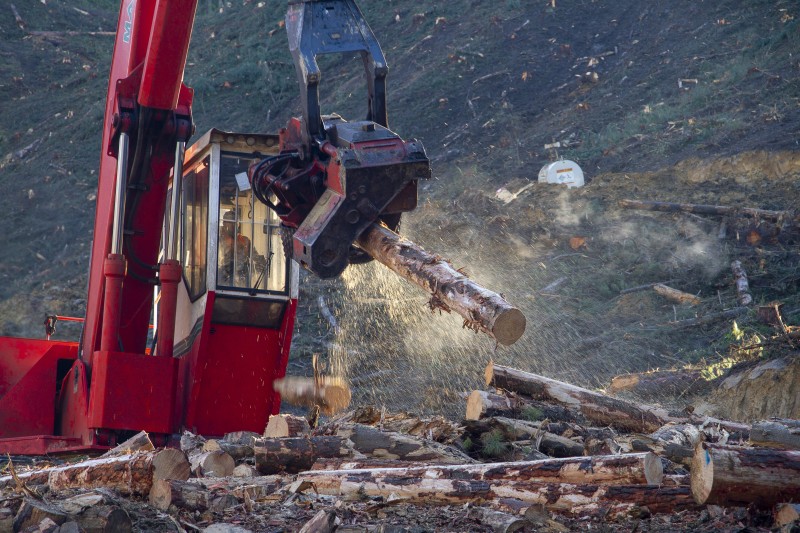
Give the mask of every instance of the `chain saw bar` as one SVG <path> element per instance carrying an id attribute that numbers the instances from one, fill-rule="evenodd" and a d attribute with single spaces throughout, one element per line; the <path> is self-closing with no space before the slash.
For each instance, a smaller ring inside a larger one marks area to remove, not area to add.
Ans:
<path id="1" fill-rule="evenodd" d="M 359 52 L 363 59 L 368 85 L 368 111 L 366 119 L 388 128 L 386 97 L 386 79 L 388 68 L 382 51 L 378 42 L 359 9 L 353 0 L 290 0 L 285 22 L 290 49 L 294 62 L 300 86 L 305 128 L 309 137 L 304 144 L 310 144 L 310 139 L 320 139 L 324 134 L 319 99 L 319 88 L 321 73 L 316 59 L 318 55 L 327 54 Z"/>

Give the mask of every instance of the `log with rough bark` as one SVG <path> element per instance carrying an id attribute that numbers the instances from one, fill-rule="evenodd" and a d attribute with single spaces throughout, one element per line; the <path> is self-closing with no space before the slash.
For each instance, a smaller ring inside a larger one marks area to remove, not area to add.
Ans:
<path id="1" fill-rule="evenodd" d="M 761 421 L 753 424 L 750 433 L 750 442 L 755 445 L 760 446 L 785 449 L 800 450 L 800 420 L 780 419 L 775 418 L 765 421 Z"/>
<path id="2" fill-rule="evenodd" d="M 336 435 L 350 441 L 354 450 L 359 453 L 371 457 L 383 459 L 401 459 L 406 461 L 429 462 L 436 462 L 446 464 L 459 464 L 475 462 L 470 457 L 454 447 L 396 432 L 382 431 L 374 427 L 361 424 L 349 424 L 339 424 L 328 431 L 335 431 Z"/>
<path id="3" fill-rule="evenodd" d="M 490 509 L 482 509 L 480 520 L 482 524 L 491 528 L 496 533 L 511 533 L 522 530 L 531 525 L 525 518 L 515 515 L 499 511 L 495 511 Z"/>
<path id="4" fill-rule="evenodd" d="M 105 505 L 98 505 L 87 508 L 75 517 L 81 531 L 88 533 L 128 533 L 132 531 L 133 527 L 133 522 L 129 514 L 121 506 L 103 504 Z"/>
<path id="5" fill-rule="evenodd" d="M 610 385 L 605 390 L 613 395 L 625 392 L 630 393 L 638 397 L 657 400 L 666 396 L 681 396 L 697 394 L 708 391 L 710 387 L 709 381 L 704 379 L 700 370 L 690 369 L 678 369 L 619 375 L 612 378 Z"/>
<path id="6" fill-rule="evenodd" d="M 767 448 L 750 448 L 701 443 L 696 448 L 691 470 L 691 488 L 695 499 L 699 504 L 742 505 L 754 504 L 761 507 L 767 507 L 780 503 L 800 500 L 800 451 L 778 450 Z"/>
<path id="7" fill-rule="evenodd" d="M 740 306 L 750 306 L 753 302 L 753 298 L 749 291 L 749 285 L 747 275 L 740 261 L 736 260 L 731 263 L 731 267 L 734 277 L 734 281 L 737 293 L 737 299 Z"/>
<path id="8" fill-rule="evenodd" d="M 356 454 L 352 447 L 352 442 L 346 438 L 338 436 L 306 436 L 293 438 L 265 438 L 257 439 L 254 444 L 255 461 L 256 467 L 262 474 L 295 473 L 310 468 L 318 458 L 353 458 Z"/>
<path id="9" fill-rule="evenodd" d="M 349 422 L 375 426 L 382 430 L 406 434 L 449 444 L 459 438 L 461 433 L 459 425 L 441 416 L 421 417 L 417 415 L 403 412 L 397 413 L 389 413 L 382 409 L 368 406 L 358 408 L 350 415 L 340 418 L 335 422 L 340 423 Z"/>
<path id="10" fill-rule="evenodd" d="M 475 390 L 467 398 L 465 420 L 477 420 L 497 416 L 502 416 L 510 418 L 526 418 L 547 419 L 552 421 L 586 423 L 586 419 L 578 411 L 565 407 L 541 402 L 511 394 L 499 394 L 491 392 Z"/>
<path id="11" fill-rule="evenodd" d="M 236 462 L 248 458 L 252 458 L 254 453 L 252 445 L 238 443 L 228 442 L 223 439 L 209 439 L 203 444 L 202 449 L 203 452 L 209 452 L 222 451 L 231 457 Z"/>
<path id="12" fill-rule="evenodd" d="M 232 456 L 220 449 L 209 451 L 202 450 L 189 456 L 189 461 L 192 473 L 198 477 L 226 477 L 231 475 L 235 466 L 235 461 Z"/>
<path id="13" fill-rule="evenodd" d="M 549 510 L 578 515 L 588 514 L 591 510 L 601 516 L 605 509 L 611 506 L 640 507 L 646 506 L 652 512 L 673 512 L 697 508 L 688 487 L 661 487 L 657 485 L 613 485 L 544 483 L 503 479 L 495 479 L 484 481 L 415 477 L 390 477 L 376 478 L 369 471 L 343 475 L 332 483 L 318 483 L 323 480 L 313 477 L 308 480 L 313 483 L 319 494 L 336 496 L 352 499 L 367 497 L 380 497 L 387 498 L 392 494 L 411 503 L 492 503 L 508 497 L 532 504 L 542 504 Z"/>
<path id="14" fill-rule="evenodd" d="M 327 470 L 354 470 L 369 469 L 392 468 L 405 468 L 410 466 L 408 461 L 396 459 L 374 459 L 376 458 L 356 459 L 319 458 L 313 464 L 308 471 Z M 416 462 L 412 465 L 416 467 L 436 466 L 436 463 L 422 463 Z"/>
<path id="15" fill-rule="evenodd" d="M 189 511 L 211 511 L 220 513 L 229 508 L 239 504 L 239 499 L 223 490 L 211 490 L 198 484 L 187 481 L 169 480 L 157 480 L 153 484 L 149 497 L 150 504 L 164 512 L 172 506 Z"/>
<path id="16" fill-rule="evenodd" d="M 465 421 L 465 432 L 478 440 L 482 440 L 482 434 L 497 432 L 504 441 L 515 441 L 528 440 L 535 449 L 552 457 L 576 457 L 584 455 L 584 443 L 546 431 L 547 424 L 532 422 L 501 417 L 493 417 L 478 421 L 472 420 Z"/>
<path id="17" fill-rule="evenodd" d="M 319 407 L 321 413 L 327 415 L 333 415 L 343 410 L 349 406 L 351 398 L 351 392 L 349 386 L 340 378 L 327 376 L 323 377 L 313 378 L 291 376 L 275 380 L 273 386 L 274 390 L 281 395 L 282 400 L 292 405 L 307 407 Z"/>
<path id="18" fill-rule="evenodd" d="M 696 305 L 701 302 L 700 298 L 695 295 L 678 290 L 663 284 L 655 284 L 653 287 L 654 292 L 667 299 L 674 302 L 686 305 Z"/>
<path id="19" fill-rule="evenodd" d="M 736 216 L 758 218 L 772 220 L 777 220 L 783 218 L 790 217 L 790 213 L 786 211 L 767 210 L 754 208 L 695 204 L 688 204 L 652 201 L 641 201 L 626 199 L 618 201 L 618 205 L 623 208 L 654 211 L 671 212 L 687 212 L 699 214 L 726 216 Z"/>
<path id="20" fill-rule="evenodd" d="M 499 365 L 490 362 L 485 371 L 486 384 L 532 397 L 538 400 L 552 401 L 577 410 L 590 421 L 599 425 L 613 427 L 620 430 L 646 433 L 654 431 L 673 419 L 666 411 L 658 407 L 636 404 L 601 394 L 559 381 Z"/>
<path id="21" fill-rule="evenodd" d="M 535 483 L 612 484 L 626 485 L 641 484 L 659 484 L 663 478 L 663 466 L 660 459 L 651 452 L 621 455 L 598 456 L 511 462 L 455 465 L 431 465 L 400 468 L 366 469 L 302 472 L 298 477 L 314 483 L 319 487 L 337 487 L 346 480 L 368 479 L 378 482 L 393 480 L 412 479 L 444 480 L 485 482 L 520 481 Z"/>
<path id="22" fill-rule="evenodd" d="M 291 437 L 297 437 L 309 434 L 311 430 L 308 420 L 304 417 L 288 414 L 271 415 L 262 437 L 274 438 Z"/>
<path id="23" fill-rule="evenodd" d="M 13 521 L 13 532 L 22 531 L 29 527 L 37 525 L 45 519 L 51 519 L 55 524 L 60 525 L 68 520 L 68 515 L 60 507 L 53 503 L 48 503 L 31 498 L 25 498 Z"/>
<path id="24" fill-rule="evenodd" d="M 165 449 L 152 452 L 139 452 L 131 455 L 94 459 L 72 464 L 46 469 L 31 471 L 19 474 L 19 478 L 26 483 L 47 484 L 51 491 L 59 491 L 76 488 L 90 489 L 100 487 L 105 487 L 127 495 L 147 495 L 154 479 L 187 479 L 190 474 L 189 463 L 184 453 L 174 449 Z M 12 476 L 0 477 L 0 489 L 15 484 Z"/>
<path id="25" fill-rule="evenodd" d="M 509 345 L 517 341 L 525 331 L 526 319 L 522 312 L 507 302 L 501 295 L 482 287 L 451 266 L 449 262 L 434 254 L 427 252 L 412 242 L 378 224 L 373 224 L 358 238 L 358 245 L 371 256 L 405 279 L 421 287 L 432 295 L 431 307 L 455 312 L 462 316 L 466 327 L 489 334 L 500 344 Z"/>

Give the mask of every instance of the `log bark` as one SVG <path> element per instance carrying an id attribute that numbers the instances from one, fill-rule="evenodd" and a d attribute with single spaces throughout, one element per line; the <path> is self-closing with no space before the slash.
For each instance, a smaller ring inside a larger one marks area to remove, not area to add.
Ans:
<path id="1" fill-rule="evenodd" d="M 652 406 L 636 404 L 608 396 L 552 379 L 494 364 L 490 362 L 485 371 L 486 385 L 491 384 L 500 389 L 508 390 L 529 396 L 535 399 L 555 402 L 577 410 L 590 421 L 599 425 L 610 426 L 623 431 L 646 433 L 652 432 L 672 420 L 665 410 Z"/>
<path id="2" fill-rule="evenodd" d="M 412 435 L 442 443 L 448 444 L 453 442 L 461 436 L 460 425 L 441 416 L 423 417 L 408 413 L 387 413 L 385 410 L 367 406 L 356 409 L 352 415 L 343 418 L 338 422 L 343 423 L 349 422 L 375 426 L 382 430 Z"/>
<path id="3" fill-rule="evenodd" d="M 750 306 L 753 302 L 753 298 L 749 291 L 749 285 L 747 275 L 740 261 L 736 260 L 731 263 L 731 267 L 734 277 L 737 294 L 737 300 L 740 306 Z"/>
<path id="4" fill-rule="evenodd" d="M 343 380 L 333 377 L 309 378 L 292 376 L 275 380 L 273 386 L 275 391 L 281 395 L 282 400 L 292 405 L 307 407 L 319 407 L 321 413 L 327 415 L 333 415 L 343 410 L 349 406 L 351 398 L 351 392 L 348 386 Z"/>
<path id="5" fill-rule="evenodd" d="M 325 470 L 329 471 L 336 470 L 352 470 L 371 469 L 394 468 L 406 468 L 410 466 L 408 461 L 396 459 L 376 459 L 372 458 L 362 459 L 354 459 L 320 458 L 315 461 L 308 471 L 316 471 Z M 436 463 L 421 463 L 415 462 L 412 466 L 419 467 L 436 466 Z"/>
<path id="6" fill-rule="evenodd" d="M 533 448 L 550 456 L 559 458 L 568 457 L 578 457 L 584 455 L 584 447 L 583 443 L 548 431 L 543 428 L 541 423 L 536 423 L 502 417 L 494 417 L 478 421 L 465 421 L 465 432 L 480 440 L 482 435 L 493 432 L 498 432 L 505 441 L 514 441 L 529 440 Z"/>
<path id="7" fill-rule="evenodd" d="M 699 504 L 742 505 L 754 504 L 761 507 L 768 507 L 778 503 L 796 501 L 800 498 L 800 451 L 777 450 L 765 448 L 749 448 L 700 443 L 696 448 L 691 471 L 691 488 L 695 499 Z"/>
<path id="8" fill-rule="evenodd" d="M 196 483 L 174 480 L 156 480 L 148 497 L 150 504 L 164 512 L 172 506 L 189 511 L 204 511 L 221 512 L 240 503 L 238 498 L 224 491 L 212 491 Z"/>
<path id="9" fill-rule="evenodd" d="M 352 458 L 355 454 L 351 443 L 348 439 L 337 436 L 312 436 L 310 437 L 282 438 L 278 439 L 268 438 L 262 438 L 255 441 L 254 448 L 256 468 L 263 474 L 294 473 L 310 468 L 318 458 Z"/>
<path id="10" fill-rule="evenodd" d="M 534 400 L 510 394 L 500 394 L 483 391 L 473 391 L 467 398 L 466 420 L 475 420 L 499 416 L 511 418 L 525 418 L 546 419 L 551 421 L 583 423 L 588 422 L 580 413 L 575 410 L 558 405 L 534 401 Z"/>
<path id="11" fill-rule="evenodd" d="M 483 509 L 480 518 L 481 523 L 491 528 L 496 533 L 511 533 L 522 530 L 529 525 L 528 521 L 521 517 L 499 511 L 495 511 L 490 509 Z"/>
<path id="12" fill-rule="evenodd" d="M 387 498 L 392 494 L 411 503 L 442 503 L 446 504 L 471 502 L 476 503 L 497 502 L 505 498 L 511 498 L 531 504 L 540 504 L 553 511 L 581 515 L 593 509 L 599 514 L 601 509 L 616 505 L 623 505 L 627 508 L 647 506 L 651 512 L 674 512 L 690 508 L 697 508 L 688 487 L 662 487 L 655 485 L 614 485 L 545 483 L 504 479 L 480 480 L 465 480 L 400 476 L 376 478 L 367 473 L 354 473 L 332 480 L 322 480 L 315 476 L 307 479 L 314 484 L 319 494 L 348 498 L 379 497 Z M 300 478 L 306 480 L 305 474 Z"/>
<path id="13" fill-rule="evenodd" d="M 708 391 L 710 387 L 709 382 L 703 378 L 701 371 L 690 369 L 678 369 L 674 370 L 656 371 L 651 372 L 626 374 L 613 377 L 610 384 L 605 391 L 612 394 L 617 394 L 625 392 L 630 393 L 640 398 L 657 400 L 666 396 L 675 396 L 691 394 L 697 394 Z"/>
<path id="14" fill-rule="evenodd" d="M 311 431 L 307 418 L 288 414 L 279 414 L 270 416 L 269 420 L 264 432 L 263 436 L 270 438 L 297 437 L 309 434 Z"/>
<path id="15" fill-rule="evenodd" d="M 700 303 L 701 299 L 695 295 L 678 290 L 663 284 L 655 284 L 653 287 L 654 292 L 667 299 L 674 302 L 686 305 L 696 305 Z"/>
<path id="16" fill-rule="evenodd" d="M 47 484 L 50 490 L 59 491 L 75 488 L 87 489 L 105 487 L 125 495 L 147 495 L 154 479 L 187 479 L 190 474 L 189 463 L 182 451 L 172 449 L 166 449 L 153 452 L 139 452 L 132 455 L 107 458 L 100 458 L 48 469 L 27 472 L 19 474 L 19 478 L 26 483 Z M 14 485 L 14 479 L 10 476 L 0 478 L 0 488 Z"/>
<path id="17" fill-rule="evenodd" d="M 121 507 L 114 505 L 98 505 L 87 508 L 75 518 L 82 531 L 86 533 L 130 533 L 133 528 L 133 523 L 131 518 L 127 512 Z"/>
<path id="18" fill-rule="evenodd" d="M 189 456 L 189 461 L 192 473 L 199 477 L 226 477 L 231 475 L 235 466 L 235 461 L 229 454 L 221 450 L 202 451 Z"/>
<path id="19" fill-rule="evenodd" d="M 315 483 L 317 487 L 337 487 L 346 480 L 366 479 L 378 483 L 404 479 L 469 481 L 497 482 L 522 481 L 534 483 L 595 484 L 659 484 L 663 478 L 663 467 L 659 458 L 651 453 L 539 460 L 529 461 L 459 465 L 432 465 L 395 468 L 321 471 L 308 471 L 300 473 L 299 478 Z"/>
<path id="20" fill-rule="evenodd" d="M 785 449 L 800 450 L 800 421 L 796 420 L 778 419 L 770 419 L 772 420 L 758 422 L 753 424 L 750 434 L 750 440 L 752 444 L 759 446 Z"/>
<path id="21" fill-rule="evenodd" d="M 13 526 L 13 531 L 21 531 L 31 526 L 38 525 L 43 519 L 51 519 L 55 524 L 60 525 L 67 521 L 68 517 L 66 513 L 55 504 L 48 503 L 30 498 L 25 498 L 21 506 L 14 519 Z"/>
<path id="22" fill-rule="evenodd" d="M 340 437 L 350 441 L 354 450 L 364 455 L 381 459 L 401 459 L 406 461 L 429 462 L 436 462 L 446 464 L 459 464 L 475 462 L 469 456 L 453 447 L 436 442 L 394 432 L 382 431 L 374 427 L 361 424 L 339 424 L 334 431 Z"/>
<path id="23" fill-rule="evenodd" d="M 221 451 L 229 455 L 235 462 L 248 458 L 252 458 L 254 454 L 252 445 L 248 445 L 244 444 L 227 442 L 223 439 L 209 439 L 203 444 L 202 451 L 207 452 Z"/>
<path id="24" fill-rule="evenodd" d="M 381 225 L 373 224 L 358 238 L 358 245 L 374 258 L 405 279 L 421 287 L 432 295 L 431 308 L 456 312 L 464 318 L 466 327 L 489 334 L 500 344 L 511 345 L 521 337 L 525 330 L 526 320 L 522 312 L 507 302 L 502 296 L 479 285 L 454 268 L 445 260 L 424 250 L 409 240 L 405 239 Z"/>
<path id="25" fill-rule="evenodd" d="M 790 213 L 786 211 L 767 210 L 754 208 L 695 204 L 688 204 L 652 201 L 641 201 L 626 199 L 618 201 L 618 205 L 622 208 L 666 212 L 687 212 L 699 214 L 726 216 L 735 216 L 757 218 L 771 220 L 777 220 L 783 218 L 790 217 Z"/>

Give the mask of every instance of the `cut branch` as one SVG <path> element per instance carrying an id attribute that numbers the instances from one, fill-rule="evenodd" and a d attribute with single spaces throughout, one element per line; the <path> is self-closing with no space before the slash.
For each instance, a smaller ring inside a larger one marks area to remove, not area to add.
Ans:
<path id="1" fill-rule="evenodd" d="M 367 253 L 405 279 L 421 287 L 432 295 L 432 308 L 439 308 L 448 311 L 453 310 L 463 317 L 465 327 L 484 332 L 495 338 L 500 344 L 509 345 L 517 341 L 524 333 L 526 320 L 521 311 L 507 302 L 501 295 L 482 287 L 454 268 L 445 260 L 424 250 L 409 240 L 405 239 L 381 225 L 374 224 L 358 238 L 358 243 Z"/>
<path id="2" fill-rule="evenodd" d="M 753 298 L 749 291 L 749 285 L 747 275 L 740 261 L 736 260 L 731 263 L 731 267 L 733 272 L 737 294 L 738 301 L 741 306 L 747 306 L 753 303 Z"/>

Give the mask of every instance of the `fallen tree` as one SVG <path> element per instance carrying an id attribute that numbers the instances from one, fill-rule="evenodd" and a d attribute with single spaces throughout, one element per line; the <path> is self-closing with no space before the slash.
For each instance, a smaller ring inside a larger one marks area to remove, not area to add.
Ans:
<path id="1" fill-rule="evenodd" d="M 555 402 L 569 407 L 578 411 L 594 424 L 611 426 L 620 430 L 645 433 L 654 431 L 674 419 L 664 410 L 658 407 L 636 404 L 612 397 L 559 381 L 499 365 L 490 362 L 485 371 L 485 380 L 487 385 L 492 385 L 499 389 L 509 390 L 535 399 Z"/>

